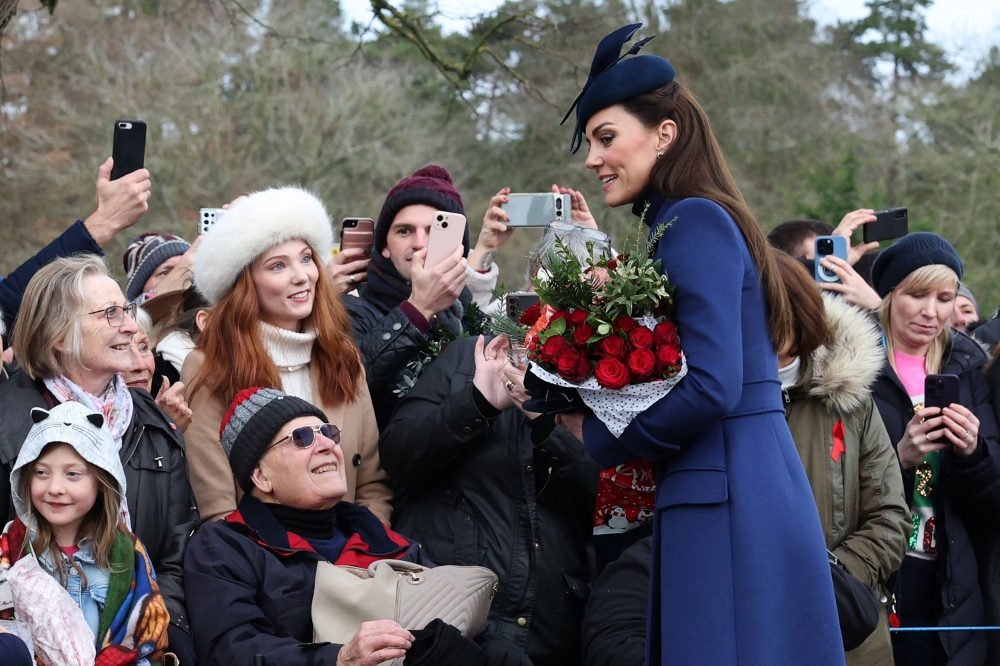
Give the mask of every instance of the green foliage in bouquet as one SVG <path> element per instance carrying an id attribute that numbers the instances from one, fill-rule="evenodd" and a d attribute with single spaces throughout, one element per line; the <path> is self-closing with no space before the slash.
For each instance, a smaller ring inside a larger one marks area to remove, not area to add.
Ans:
<path id="1" fill-rule="evenodd" d="M 589 309 L 594 301 L 596 288 L 594 281 L 585 275 L 592 269 L 592 265 L 584 266 L 579 258 L 568 249 L 562 240 L 556 240 L 557 249 L 547 255 L 543 263 L 548 276 L 531 278 L 541 301 L 558 310 L 575 309 Z M 592 253 L 593 247 L 592 243 L 587 244 L 588 253 Z"/>

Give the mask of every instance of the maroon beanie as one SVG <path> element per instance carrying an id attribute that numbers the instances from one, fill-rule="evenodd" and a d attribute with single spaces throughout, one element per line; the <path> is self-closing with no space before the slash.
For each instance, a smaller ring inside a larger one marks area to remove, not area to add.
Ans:
<path id="1" fill-rule="evenodd" d="M 449 172 L 443 167 L 435 165 L 428 165 L 418 170 L 408 177 L 401 180 L 389 193 L 383 205 L 376 224 L 374 246 L 376 257 L 380 254 L 385 245 L 389 229 L 398 212 L 407 206 L 421 204 L 430 206 L 438 210 L 465 215 L 462 198 L 454 186 Z M 469 248 L 469 231 L 466 225 L 464 244 L 467 255 Z"/>

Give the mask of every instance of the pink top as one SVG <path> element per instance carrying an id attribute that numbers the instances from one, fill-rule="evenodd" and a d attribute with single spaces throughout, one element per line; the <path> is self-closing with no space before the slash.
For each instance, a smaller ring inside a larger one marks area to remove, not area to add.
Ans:
<path id="1" fill-rule="evenodd" d="M 924 395 L 925 391 L 926 365 L 926 357 L 911 356 L 895 350 L 893 351 L 896 373 L 907 392 L 911 398 Z"/>
<path id="2" fill-rule="evenodd" d="M 71 557 L 77 553 L 80 550 L 78 546 L 72 546 L 68 547 L 58 547 L 67 557 Z"/>

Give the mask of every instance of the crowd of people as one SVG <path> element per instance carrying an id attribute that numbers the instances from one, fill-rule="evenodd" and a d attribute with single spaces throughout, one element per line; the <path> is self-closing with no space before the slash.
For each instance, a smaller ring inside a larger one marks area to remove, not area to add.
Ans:
<path id="1" fill-rule="evenodd" d="M 97 171 L 97 209 L 0 281 L 4 362 L 0 382 L 0 647 L 0 663 L 269 665 L 484 664 L 499 666 L 683 664 L 973 666 L 1000 663 L 1000 632 L 976 629 L 1000 625 L 1000 369 L 1000 318 L 987 319 L 963 279 L 963 261 L 944 237 L 919 231 L 886 245 L 850 243 L 857 229 L 876 220 L 873 209 L 847 211 L 837 227 L 814 219 L 783 222 L 765 237 L 729 174 L 704 112 L 662 57 L 619 54 L 639 27 L 633 24 L 604 38 L 577 104 L 574 150 L 587 143 L 587 165 L 602 181 L 606 205 L 628 206 L 662 237 L 654 252 L 675 288 L 676 323 L 690 370 L 673 391 L 636 417 L 619 437 L 583 408 L 537 412 L 508 338 L 489 332 L 500 249 L 510 237 L 506 186 L 490 200 L 475 245 L 469 236 L 441 263 L 426 265 L 432 220 L 438 211 L 467 215 L 463 199 L 448 170 L 431 164 L 398 181 L 376 217 L 371 252 L 335 249 L 334 226 L 320 197 L 299 187 L 268 187 L 233 200 L 211 230 L 193 241 L 153 230 L 135 236 L 123 257 L 124 289 L 113 277 L 102 248 L 142 219 L 155 185 L 144 168 L 112 181 L 110 159 Z M 415 565 L 485 567 L 499 578 L 484 627 L 463 633 L 440 620 L 418 629 L 385 618 L 360 621 L 344 642 L 320 642 L 312 619 L 321 563 L 363 570 L 386 559 Z M 557 246 L 585 263 L 614 252 L 580 191 L 553 184 L 571 203 L 571 223 L 551 223 L 524 266 L 529 292 Z M 595 515 L 599 478 L 609 470 L 619 489 L 641 496 L 641 518 L 617 522 Z M 926 407 L 925 380 L 940 375 L 954 377 L 955 403 Z M 848 239 L 848 258 L 814 256 L 814 239 L 831 235 Z M 816 261 L 840 280 L 816 284 Z M 648 479 L 633 464 L 638 458 L 656 466 Z"/>

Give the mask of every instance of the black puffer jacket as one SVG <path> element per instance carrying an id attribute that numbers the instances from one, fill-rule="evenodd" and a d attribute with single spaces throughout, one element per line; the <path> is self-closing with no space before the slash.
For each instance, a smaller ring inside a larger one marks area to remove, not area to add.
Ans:
<path id="1" fill-rule="evenodd" d="M 354 339 L 364 358 L 368 385 L 375 411 L 377 423 L 380 430 L 385 427 L 398 400 L 394 391 L 407 364 L 428 346 L 429 339 L 407 316 L 394 300 L 366 288 L 360 297 L 347 295 L 343 296 L 343 302 L 351 318 Z"/>
<path id="2" fill-rule="evenodd" d="M 992 410 L 990 391 L 983 370 L 988 358 L 979 345 L 962 333 L 954 332 L 944 354 L 941 374 L 954 374 L 960 377 L 960 403 L 974 413 L 980 421 L 978 448 L 973 455 L 964 459 L 955 455 L 950 448 L 942 450 L 941 473 L 935 506 L 942 613 L 938 626 L 979 626 L 984 622 L 983 595 L 978 578 L 975 544 L 979 541 L 978 528 L 991 521 L 995 529 L 995 517 L 1000 510 L 1000 454 L 997 423 Z M 873 396 L 894 447 L 900 441 L 914 412 L 911 400 L 893 369 L 887 364 L 873 386 Z M 942 632 L 941 642 L 949 658 L 949 666 L 982 666 L 986 658 L 986 639 L 983 632 Z M 902 470 L 907 501 L 912 503 L 914 469 Z"/>
<path id="3" fill-rule="evenodd" d="M 578 440 L 552 421 L 533 424 L 514 406 L 498 414 L 473 387 L 475 338 L 463 338 L 452 343 L 427 369 L 403 401 L 380 438 L 379 450 L 383 468 L 402 488 L 393 521 L 395 530 L 421 543 L 430 559 L 440 564 L 477 565 L 491 568 L 500 578 L 500 588 L 489 613 L 499 632 L 526 650 L 535 665 L 580 663 L 580 626 L 590 570 L 587 552 L 593 529 L 593 517 L 599 468 Z"/>
<path id="4" fill-rule="evenodd" d="M 620 557 L 605 568 L 594 582 L 582 625 L 583 666 L 643 666 L 646 662 L 646 642 L 652 547 L 652 537 L 647 537 L 638 541 L 623 552 Z"/>
<path id="5" fill-rule="evenodd" d="M 190 487 L 182 434 L 158 407 L 147 391 L 130 389 L 134 407 L 132 425 L 124 437 L 120 456 L 125 470 L 127 503 L 134 532 L 143 543 L 152 561 L 160 587 L 171 615 L 171 623 L 190 635 L 183 588 L 183 553 L 189 538 L 200 522 Z M 42 383 L 32 380 L 22 371 L 0 386 L 0 518 L 13 516 L 10 482 L 11 468 L 32 425 L 30 410 L 35 407 L 50 408 L 56 404 Z"/>

